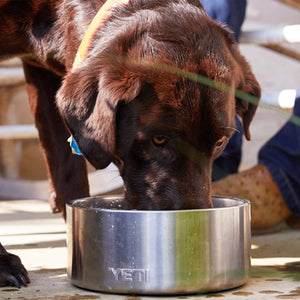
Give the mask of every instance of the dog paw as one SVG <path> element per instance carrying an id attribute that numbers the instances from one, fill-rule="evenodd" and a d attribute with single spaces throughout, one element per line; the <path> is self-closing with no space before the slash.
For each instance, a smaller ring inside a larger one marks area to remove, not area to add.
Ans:
<path id="1" fill-rule="evenodd" d="M 19 288 L 23 285 L 26 286 L 30 281 L 28 275 L 28 274 L 19 257 L 13 254 L 7 252 L 1 244 L 0 245 L 0 286 L 15 286 Z"/>
<path id="2" fill-rule="evenodd" d="M 53 214 L 59 213 L 60 211 L 60 210 L 57 205 L 57 199 L 56 192 L 54 191 L 50 191 L 50 195 L 48 199 L 48 202 L 52 211 Z"/>
<path id="3" fill-rule="evenodd" d="M 51 191 L 49 196 L 48 201 L 49 204 L 53 214 L 63 213 L 62 214 L 62 215 L 65 220 L 66 214 L 66 210 L 65 203 L 67 202 L 66 199 L 57 197 L 57 195 L 55 191 Z"/>

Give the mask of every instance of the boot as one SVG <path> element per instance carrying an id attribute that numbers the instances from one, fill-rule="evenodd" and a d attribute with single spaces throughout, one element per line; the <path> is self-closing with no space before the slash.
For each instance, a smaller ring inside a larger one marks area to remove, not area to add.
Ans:
<path id="1" fill-rule="evenodd" d="M 283 221 L 287 220 L 292 214 L 286 205 L 282 196 L 276 184 L 273 180 L 271 175 L 265 166 L 259 163 L 258 165 L 248 170 L 227 177 L 212 184 L 212 195 L 216 195 L 233 196 L 250 200 L 251 204 L 251 226 L 253 234 L 266 233 L 276 231 L 277 225 Z"/>

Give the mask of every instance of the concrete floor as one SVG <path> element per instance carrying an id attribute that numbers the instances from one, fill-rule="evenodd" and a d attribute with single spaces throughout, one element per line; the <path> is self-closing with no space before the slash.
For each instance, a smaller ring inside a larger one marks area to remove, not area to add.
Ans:
<path id="1" fill-rule="evenodd" d="M 0 300 L 48 299 L 67 300 L 72 299 L 76 300 L 87 299 L 117 300 L 176 299 L 200 299 L 204 298 L 217 299 L 221 298 L 238 300 L 251 299 L 255 300 L 264 299 L 300 299 L 300 232 L 286 228 L 284 224 L 280 233 L 252 237 L 252 260 L 251 277 L 244 286 L 231 290 L 212 294 L 166 297 L 126 296 L 91 292 L 72 286 L 68 280 L 66 272 L 67 258 L 65 238 L 65 225 L 61 218 L 50 214 L 48 205 L 45 201 L 37 200 L 20 200 L 18 201 L 0 201 L 0 208 L 1 219 L 0 224 L 0 239 L 8 251 L 20 256 L 29 273 L 31 283 L 28 287 L 19 289 L 12 287 L 0 288 Z"/>
<path id="2" fill-rule="evenodd" d="M 67 258 L 65 242 L 65 225 L 60 217 L 51 215 L 46 201 L 36 200 L 16 200 L 12 201 L 0 201 L 0 242 L 11 252 L 20 256 L 30 275 L 31 283 L 28 287 L 20 289 L 10 287 L 0 288 L 0 299 L 77 299 L 102 299 L 106 300 L 115 299 L 135 300 L 152 299 L 152 297 L 141 297 L 113 295 L 90 292 L 72 286 L 67 279 L 66 270 Z M 252 266 L 251 277 L 245 285 L 235 289 L 214 294 L 170 297 L 172 299 L 197 299 L 204 298 L 217 299 L 221 298 L 238 300 L 243 299 L 257 300 L 262 299 L 300 299 L 300 231 L 291 230 L 283 225 L 282 230 L 278 233 L 261 236 L 254 236 L 252 242 Z M 241 45 L 241 50 L 250 62 L 264 92 L 271 92 L 291 88 L 299 88 L 300 62 L 283 56 L 266 49 L 253 45 Z M 249 4 L 247 16 L 244 29 L 268 28 L 278 25 L 299 23 L 300 17 L 300 12 L 282 4 L 275 0 L 248 0 Z M 286 120 L 282 114 L 263 109 L 259 109 L 251 128 L 252 142 L 244 142 L 242 168 L 247 168 L 256 164 L 257 152 L 261 146 Z M 155 299 L 169 299 L 165 297 L 155 297 Z M 297 48 L 300 44 L 292 46 Z"/>

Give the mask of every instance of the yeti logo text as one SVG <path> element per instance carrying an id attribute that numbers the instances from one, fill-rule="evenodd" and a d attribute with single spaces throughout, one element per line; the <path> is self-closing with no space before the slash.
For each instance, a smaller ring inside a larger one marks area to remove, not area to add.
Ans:
<path id="1" fill-rule="evenodd" d="M 108 269 L 112 272 L 115 279 L 115 280 L 119 281 L 140 282 L 149 282 L 150 280 L 150 271 L 146 269 L 138 269 L 120 268 L 110 268 Z"/>

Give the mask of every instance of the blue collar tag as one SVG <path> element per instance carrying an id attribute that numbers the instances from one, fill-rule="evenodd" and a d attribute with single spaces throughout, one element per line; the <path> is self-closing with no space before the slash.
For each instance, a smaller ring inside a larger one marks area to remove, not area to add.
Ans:
<path id="1" fill-rule="evenodd" d="M 70 143 L 70 146 L 72 150 L 72 153 L 78 155 L 83 155 L 78 146 L 74 138 L 72 137 L 74 136 L 70 136 L 67 141 Z"/>

